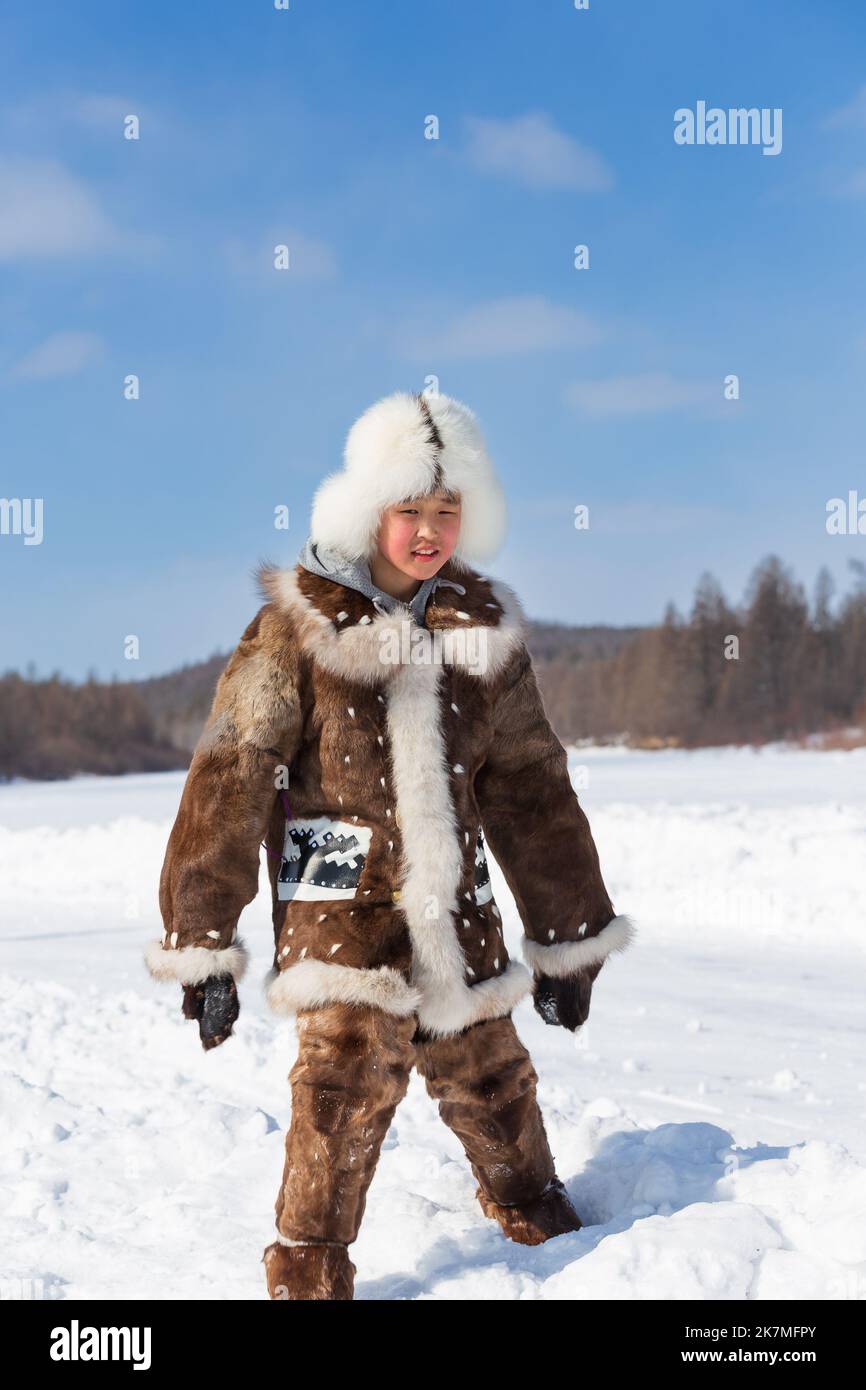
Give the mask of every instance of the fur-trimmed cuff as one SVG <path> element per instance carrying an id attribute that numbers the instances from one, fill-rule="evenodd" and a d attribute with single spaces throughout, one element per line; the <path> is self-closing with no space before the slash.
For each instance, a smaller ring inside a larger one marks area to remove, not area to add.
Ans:
<path id="1" fill-rule="evenodd" d="M 185 984 L 202 984 L 207 978 L 229 974 L 236 981 L 240 980 L 246 971 L 249 957 L 245 944 L 239 939 L 223 949 L 197 946 L 177 948 L 165 946 L 158 939 L 149 943 L 144 954 L 145 963 L 151 976 L 158 981 L 173 981 Z"/>
<path id="2" fill-rule="evenodd" d="M 637 929 L 628 915 L 620 915 L 615 917 L 596 935 L 573 941 L 566 941 L 544 945 L 524 935 L 522 945 L 523 955 L 535 976 L 565 977 L 578 973 L 583 967 L 601 962 L 611 953 L 625 950 L 633 942 Z"/>

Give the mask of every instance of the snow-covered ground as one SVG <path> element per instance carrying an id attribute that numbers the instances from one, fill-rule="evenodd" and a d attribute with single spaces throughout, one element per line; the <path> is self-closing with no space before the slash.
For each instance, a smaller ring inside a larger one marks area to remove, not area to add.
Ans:
<path id="1" fill-rule="evenodd" d="M 511 1244 L 480 1212 L 467 1162 L 416 1073 L 389 1133 L 353 1254 L 359 1299 L 866 1299 L 866 921 L 866 750 L 842 753 L 772 750 L 644 753 L 581 749 L 572 759 L 576 787 L 588 812 L 616 908 L 634 915 L 640 936 L 629 952 L 608 961 L 595 987 L 590 1021 L 577 1037 L 544 1024 L 525 1001 L 514 1017 L 534 1058 L 551 1144 L 585 1228 L 532 1249 Z M 270 963 L 267 893 L 244 913 L 241 930 L 255 951 L 234 1039 L 207 1055 L 180 1011 L 180 989 L 151 982 L 140 959 L 145 941 L 160 934 L 155 885 L 184 777 L 182 773 L 0 787 L 0 1190 L 3 1289 L 69 1298 L 222 1299 L 267 1297 L 260 1251 L 270 1240 L 290 1105 L 287 1075 L 295 1054 L 294 1024 L 268 1012 L 258 985 Z M 510 949 L 517 955 L 520 924 L 498 867 L 490 865 Z"/>

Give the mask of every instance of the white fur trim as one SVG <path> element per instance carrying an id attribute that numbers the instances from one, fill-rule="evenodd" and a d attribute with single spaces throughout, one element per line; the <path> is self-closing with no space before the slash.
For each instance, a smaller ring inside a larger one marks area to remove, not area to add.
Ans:
<path id="1" fill-rule="evenodd" d="M 506 503 L 474 413 L 465 404 L 445 395 L 423 395 L 434 429 L 421 401 L 409 392 L 397 391 L 370 405 L 353 424 L 345 441 L 343 470 L 326 477 L 314 494 L 310 531 L 314 541 L 343 550 L 349 557 L 369 557 L 374 551 L 382 510 L 406 498 L 428 492 L 439 477 L 443 486 L 461 493 L 461 524 L 456 556 L 480 561 L 492 559 L 501 547 L 506 527 Z"/>
<path id="2" fill-rule="evenodd" d="M 385 681 L 394 668 L 382 659 L 386 642 L 400 641 L 401 612 L 406 615 L 403 620 L 415 625 L 407 606 L 400 605 L 393 614 L 380 613 L 366 624 L 356 623 L 336 629 L 330 618 L 319 610 L 300 589 L 298 572 L 296 568 L 265 571 L 262 580 L 263 588 L 280 606 L 290 611 L 296 622 L 300 644 L 320 665 L 344 679 L 366 685 L 374 685 Z"/>
<path id="3" fill-rule="evenodd" d="M 263 592 L 294 617 L 301 646 L 321 666 L 347 681 L 369 685 L 384 684 L 403 666 L 415 671 L 434 666 L 456 666 L 483 681 L 494 679 L 525 639 L 526 617 L 515 591 L 501 581 L 488 581 L 502 612 L 498 625 L 456 623 L 454 628 L 427 629 L 416 622 L 407 605 L 397 604 L 392 613 L 379 613 L 367 622 L 338 627 L 300 590 L 298 566 L 284 569 L 265 568 L 260 575 Z M 409 653 L 410 660 L 393 660 L 395 653 Z"/>
<path id="4" fill-rule="evenodd" d="M 522 962 L 511 960 L 502 974 L 484 980 L 473 986 L 454 987 L 449 990 L 432 988 L 419 1013 L 419 1021 L 430 1035 L 441 1037 L 456 1033 L 480 1021 L 497 1018 L 510 1014 L 519 1001 L 530 994 L 533 988 L 533 978 Z"/>
<path id="5" fill-rule="evenodd" d="M 553 977 L 566 977 L 578 972 L 585 966 L 603 961 L 611 953 L 626 950 L 636 936 L 636 928 L 632 920 L 626 915 L 615 916 L 597 935 L 578 940 L 544 945 L 524 935 L 522 946 L 524 958 L 535 974 Z"/>
<path id="6" fill-rule="evenodd" d="M 329 1245 L 340 1246 L 345 1249 L 347 1248 L 344 1242 L 340 1242 L 331 1240 L 295 1239 L 287 1237 L 277 1230 L 275 1234 L 276 1241 L 281 1244 L 289 1247 L 302 1246 Z"/>
<path id="7" fill-rule="evenodd" d="M 370 969 L 358 968 L 308 958 L 281 971 L 272 968 L 265 977 L 264 986 L 267 1003 L 274 1012 L 291 1015 L 303 1008 L 312 1008 L 335 1002 L 374 1006 L 399 1017 L 413 1013 L 420 1001 L 419 993 L 393 968 L 385 966 Z"/>
<path id="8" fill-rule="evenodd" d="M 423 995 L 417 1011 L 422 1027 L 437 1037 L 457 1032 L 481 1019 L 504 1016 L 531 987 L 531 978 L 520 962 L 513 962 L 503 974 L 470 986 L 466 980 L 466 963 L 455 925 L 464 864 L 451 790 L 441 720 L 440 686 L 442 668 L 435 666 L 407 666 L 398 670 L 392 681 L 387 710 L 390 752 L 402 840 L 400 908 L 406 918 L 413 949 L 412 979 Z"/>
<path id="9" fill-rule="evenodd" d="M 200 984 L 210 977 L 229 974 L 237 981 L 242 978 L 247 968 L 249 957 L 245 944 L 239 939 L 223 949 L 200 946 L 191 946 L 179 948 L 163 948 L 161 941 L 155 940 L 148 943 L 144 953 L 144 960 L 149 972 L 154 979 L 161 981 L 175 981 L 184 984 Z"/>

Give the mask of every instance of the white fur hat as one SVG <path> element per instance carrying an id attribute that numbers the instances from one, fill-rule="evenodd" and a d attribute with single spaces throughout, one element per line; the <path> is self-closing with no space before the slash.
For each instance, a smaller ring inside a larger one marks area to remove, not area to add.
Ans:
<path id="1" fill-rule="evenodd" d="M 376 538 L 383 509 L 398 502 L 442 488 L 461 493 L 461 524 L 454 559 L 465 563 L 486 562 L 497 554 L 505 534 L 506 510 L 504 497 L 474 414 L 465 404 L 447 396 L 398 391 L 382 398 L 365 410 L 350 428 L 345 444 L 343 469 L 323 479 L 313 498 L 310 534 L 312 541 L 341 551 L 353 559 L 370 559 L 376 549 Z"/>

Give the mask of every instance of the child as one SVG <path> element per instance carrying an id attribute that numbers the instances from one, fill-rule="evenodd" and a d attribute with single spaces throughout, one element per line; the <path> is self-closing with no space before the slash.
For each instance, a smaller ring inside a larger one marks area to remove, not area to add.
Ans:
<path id="1" fill-rule="evenodd" d="M 607 956 L 628 946 L 634 930 L 627 916 L 616 916 L 602 878 L 592 833 L 569 780 L 566 755 L 548 724 L 524 638 L 525 617 L 513 590 L 471 567 L 497 553 L 506 521 L 503 497 L 473 413 L 453 398 L 396 392 L 367 409 L 348 433 L 343 470 L 325 479 L 314 498 L 310 536 L 294 568 L 259 571 L 265 604 L 246 630 L 219 681 L 211 712 L 193 757 L 163 866 L 159 898 L 166 933 L 146 950 L 150 973 L 184 986 L 184 1016 L 197 1019 L 204 1048 L 218 1046 L 232 1032 L 248 952 L 236 933 L 239 914 L 257 892 L 260 844 L 268 848 L 276 955 L 265 985 L 271 1007 L 296 1017 L 299 1051 L 291 1071 L 292 1113 L 276 1210 L 276 1238 L 263 1255 L 271 1298 L 352 1299 L 355 1271 L 347 1247 L 356 1239 L 380 1148 L 415 1065 L 468 1156 L 483 1211 L 514 1241 L 533 1245 L 581 1227 L 553 1161 L 536 1096 L 537 1074 L 510 1017 L 515 1004 L 529 994 L 544 1021 L 574 1031 L 588 1016 L 592 984 Z M 509 959 L 489 880 L 485 839 L 502 870 L 523 924 L 523 963 Z"/>

